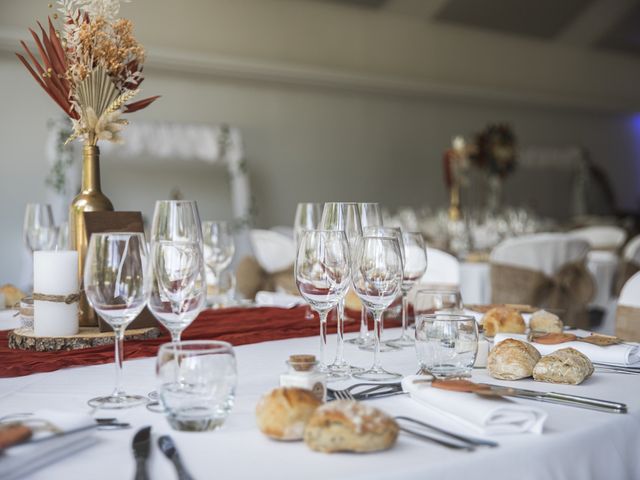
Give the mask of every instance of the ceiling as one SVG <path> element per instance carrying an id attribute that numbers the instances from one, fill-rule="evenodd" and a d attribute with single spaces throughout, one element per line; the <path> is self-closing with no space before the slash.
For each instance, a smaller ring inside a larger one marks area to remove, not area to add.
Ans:
<path id="1" fill-rule="evenodd" d="M 549 41 L 553 41 L 618 52 L 640 55 L 640 0 L 313 0 L 338 4 L 349 7 L 407 15 L 430 22 L 516 35 Z"/>

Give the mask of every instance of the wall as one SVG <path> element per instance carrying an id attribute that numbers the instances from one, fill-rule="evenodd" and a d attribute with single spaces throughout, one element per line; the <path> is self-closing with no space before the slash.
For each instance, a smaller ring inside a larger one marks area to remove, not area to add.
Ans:
<path id="1" fill-rule="evenodd" d="M 244 137 L 260 226 L 291 223 L 296 202 L 335 199 L 379 200 L 390 206 L 442 204 L 445 198 L 439 154 L 454 134 L 475 132 L 491 120 L 512 123 L 523 145 L 584 145 L 611 176 L 624 208 L 638 206 L 637 135 L 627 109 L 603 107 L 598 99 L 610 98 L 632 106 L 637 93 L 625 85 L 640 72 L 626 58 L 575 51 L 573 64 L 561 70 L 555 83 L 549 74 L 527 75 L 521 71 L 490 77 L 487 69 L 475 76 L 448 58 L 470 42 L 483 40 L 485 47 L 495 46 L 508 60 L 531 54 L 533 59 L 553 50 L 548 68 L 571 53 L 564 47 L 558 50 L 536 42 L 515 39 L 506 46 L 489 34 L 463 34 L 455 29 L 419 29 L 415 20 L 397 16 L 377 16 L 314 2 L 264 0 L 192 2 L 188 15 L 170 11 L 183 2 L 154 2 L 154 9 L 149 9 L 150 1 L 137 1 L 122 10 L 136 20 L 141 40 L 151 47 L 145 94 L 161 93 L 164 97 L 134 118 L 197 122 L 228 122 L 241 128 Z M 22 260 L 21 221 L 25 202 L 45 199 L 43 184 L 47 169 L 43 156 L 46 118 L 58 113 L 11 54 L 0 52 L 0 154 L 3 164 L 0 204 L 4 205 L 0 233 L 0 281 L 19 281 Z M 192 182 L 172 174 L 151 183 L 143 170 L 137 169 L 137 183 L 145 190 L 143 207 L 137 204 L 124 180 L 124 165 L 104 165 L 103 187 L 119 209 L 142 208 L 149 214 L 152 198 L 166 198 L 171 184 L 189 189 Z M 5 32 L 32 24 L 34 18 L 46 15 L 38 1 L 2 3 L 0 21 L 8 25 Z M 178 73 L 167 59 L 177 61 L 167 48 L 202 52 L 200 64 L 191 58 L 189 73 Z M 625 78 L 605 83 L 599 69 L 585 77 L 585 59 L 619 72 L 629 72 Z M 377 42 L 367 45 L 374 27 L 378 33 L 408 31 L 384 49 Z M 443 52 L 433 53 L 434 46 L 408 48 L 412 41 L 426 42 L 430 40 L 457 39 L 451 48 L 440 42 Z M 222 71 L 213 44 L 227 57 L 252 61 Z M 467 85 L 477 80 L 478 89 L 455 87 L 451 78 L 462 78 Z M 167 18 L 174 13 L 178 26 L 193 22 L 194 28 L 170 28 Z M 443 92 L 430 86 L 435 79 L 452 87 Z M 205 205 L 208 215 L 221 214 L 214 205 Z M 403 58 L 394 57 L 395 48 L 409 50 Z M 518 92 L 514 97 L 500 97 L 503 91 Z M 389 75 L 407 82 L 388 83 Z M 158 34 L 164 24 L 171 35 Z M 145 22 L 143 11 L 155 16 Z M 211 189 L 222 188 L 212 178 Z"/>

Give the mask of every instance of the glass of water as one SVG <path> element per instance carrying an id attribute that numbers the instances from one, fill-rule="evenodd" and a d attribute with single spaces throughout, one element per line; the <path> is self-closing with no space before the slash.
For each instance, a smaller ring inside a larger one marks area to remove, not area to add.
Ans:
<path id="1" fill-rule="evenodd" d="M 210 431 L 222 426 L 233 406 L 237 381 L 237 371 L 235 355 L 232 345 L 226 342 L 218 341 L 197 340 L 165 344 L 161 346 L 158 353 L 156 369 L 159 395 L 169 423 L 173 429 L 181 431 Z"/>
<path id="2" fill-rule="evenodd" d="M 415 344 L 419 367 L 421 371 L 430 373 L 438 377 L 444 377 L 467 376 L 472 370 L 477 352 L 478 344 L 478 334 L 477 325 L 473 316 L 453 314 L 437 313 L 435 314 L 421 314 L 416 317 Z"/>

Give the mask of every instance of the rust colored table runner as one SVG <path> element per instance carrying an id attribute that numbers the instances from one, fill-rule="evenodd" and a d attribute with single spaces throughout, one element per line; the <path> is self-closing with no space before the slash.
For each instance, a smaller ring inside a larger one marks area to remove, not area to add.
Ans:
<path id="1" fill-rule="evenodd" d="M 289 309 L 264 307 L 260 308 L 233 308 L 218 310 L 206 310 L 183 332 L 182 340 L 224 340 L 236 346 L 285 339 L 319 335 L 318 321 L 305 319 L 306 307 L 300 307 Z M 8 331 L 0 331 L 0 378 L 24 376 L 35 373 L 49 372 L 65 368 L 114 362 L 113 344 L 86 349 L 51 352 L 37 352 L 9 349 L 7 343 Z M 170 341 L 169 334 L 163 330 L 162 336 L 152 339 L 125 342 L 125 360 L 155 356 L 159 345 Z M 345 324 L 345 332 L 358 332 L 360 312 L 350 312 L 349 316 L 356 320 Z M 335 333 L 335 322 L 329 322 L 329 333 Z M 389 321 L 388 326 L 394 326 L 399 323 Z"/>

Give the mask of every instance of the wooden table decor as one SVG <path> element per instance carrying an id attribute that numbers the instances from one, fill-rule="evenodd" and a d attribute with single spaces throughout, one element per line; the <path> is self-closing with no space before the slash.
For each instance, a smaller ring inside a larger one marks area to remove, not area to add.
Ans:
<path id="1" fill-rule="evenodd" d="M 35 336 L 33 330 L 25 328 L 19 328 L 11 331 L 8 335 L 8 346 L 12 349 L 46 352 L 65 350 L 74 350 L 114 344 L 114 332 L 102 332 L 96 327 L 80 327 L 78 334 L 70 336 Z M 161 333 L 160 329 L 156 327 L 125 330 L 125 340 L 136 340 L 153 339 L 159 337 Z"/>

